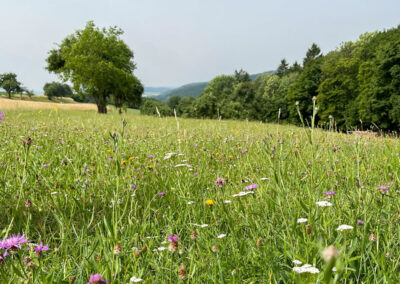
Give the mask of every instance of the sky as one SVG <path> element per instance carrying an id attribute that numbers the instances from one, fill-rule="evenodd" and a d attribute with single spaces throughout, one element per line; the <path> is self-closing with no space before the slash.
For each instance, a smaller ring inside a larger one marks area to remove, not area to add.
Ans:
<path id="1" fill-rule="evenodd" d="M 83 29 L 87 21 L 92 20 L 99 27 L 118 26 L 124 30 L 123 39 L 134 52 L 137 68 L 134 73 L 145 86 L 178 86 L 192 82 L 207 81 L 220 74 L 231 74 L 236 69 L 242 68 L 252 74 L 276 69 L 281 59 L 285 58 L 292 64 L 296 59 L 300 62 L 313 42 L 317 43 L 325 53 L 336 48 L 343 42 L 357 39 L 360 34 L 395 27 L 400 24 L 400 0 L 218 0 L 9 0 L 0 0 L 0 73 L 13 72 L 17 74 L 20 81 L 30 89 L 40 91 L 46 82 L 59 79 L 45 70 L 47 53 L 68 35 L 79 29 Z"/>

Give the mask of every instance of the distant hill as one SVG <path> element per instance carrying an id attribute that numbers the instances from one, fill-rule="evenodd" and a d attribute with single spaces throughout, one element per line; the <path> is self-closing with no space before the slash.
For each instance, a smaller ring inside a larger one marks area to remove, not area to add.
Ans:
<path id="1" fill-rule="evenodd" d="M 143 96 L 148 98 L 152 98 L 156 97 L 161 94 L 166 92 L 175 88 L 176 87 L 144 87 L 144 92 Z"/>
<path id="2" fill-rule="evenodd" d="M 164 92 L 163 92 L 157 96 L 150 96 L 150 97 L 163 102 L 167 102 L 169 98 L 175 96 L 184 97 L 188 97 L 192 96 L 196 98 L 200 96 L 204 90 L 208 83 L 209 82 L 194 82 L 196 83 L 192 83 L 184 85 L 180 87 L 171 89 Z M 269 74 L 275 73 L 275 71 L 266 71 L 268 72 L 259 73 L 250 75 L 250 79 L 253 80 L 260 75 L 268 73 Z"/>

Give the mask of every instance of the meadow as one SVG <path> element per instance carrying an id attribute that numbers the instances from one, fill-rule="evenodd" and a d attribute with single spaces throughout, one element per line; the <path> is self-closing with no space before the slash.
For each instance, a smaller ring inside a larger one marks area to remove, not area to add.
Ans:
<path id="1" fill-rule="evenodd" d="M 119 115 L 114 111 L 104 116 L 91 111 L 50 109 L 5 110 L 0 126 L 0 215 L 0 253 L 0 283 L 96 283 L 136 283 L 399 283 L 399 228 L 400 206 L 398 199 L 400 144 L 398 139 L 389 137 L 369 137 L 291 126 L 240 121 L 180 119 L 140 116 L 135 112 Z"/>

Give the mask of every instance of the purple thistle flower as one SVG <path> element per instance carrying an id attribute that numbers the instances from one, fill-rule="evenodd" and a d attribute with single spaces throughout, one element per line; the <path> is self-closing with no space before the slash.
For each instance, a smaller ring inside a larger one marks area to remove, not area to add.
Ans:
<path id="1" fill-rule="evenodd" d="M 359 226 L 363 226 L 364 225 L 364 221 L 362 220 L 357 220 L 357 225 Z"/>
<path id="2" fill-rule="evenodd" d="M 178 243 L 179 239 L 177 235 L 169 235 L 168 237 L 168 241 L 172 243 Z"/>
<path id="3" fill-rule="evenodd" d="M 327 191 L 323 193 L 328 196 L 332 196 L 335 195 L 335 191 Z"/>
<path id="4" fill-rule="evenodd" d="M 46 168 L 50 166 L 50 164 L 44 164 L 43 163 L 42 168 Z"/>
<path id="5" fill-rule="evenodd" d="M 200 145 L 196 144 L 195 143 L 194 147 L 198 147 Z"/>
<path id="6" fill-rule="evenodd" d="M 253 191 L 255 191 L 253 190 L 258 188 L 258 185 L 256 184 L 252 184 L 247 186 L 243 189 Z"/>
<path id="7" fill-rule="evenodd" d="M 385 186 L 378 186 L 378 190 L 383 194 L 384 194 L 391 189 L 389 188 L 391 187 Z"/>
<path id="8" fill-rule="evenodd" d="M 0 109 L 0 121 L 3 121 L 4 119 L 4 114 Z"/>
<path id="9" fill-rule="evenodd" d="M 165 196 L 166 193 L 164 192 L 158 192 L 157 194 L 161 196 Z"/>
<path id="10" fill-rule="evenodd" d="M 48 244 L 44 246 L 43 247 L 43 242 L 39 242 L 41 243 L 36 247 L 34 249 L 35 252 L 37 257 L 40 257 L 43 251 L 47 251 L 49 250 L 49 246 Z"/>
<path id="11" fill-rule="evenodd" d="M 148 158 L 154 158 L 154 155 L 148 155 Z"/>
<path id="12" fill-rule="evenodd" d="M 13 235 L 5 240 L 0 242 L 0 248 L 2 248 L 6 250 L 16 250 L 21 248 L 21 245 L 28 242 L 28 240 L 26 239 L 24 234 L 21 235 L 17 234 L 18 235 Z"/>
<path id="13" fill-rule="evenodd" d="M 137 189 L 137 185 L 135 184 L 131 186 L 131 189 Z"/>
<path id="14" fill-rule="evenodd" d="M 92 274 L 91 276 L 90 274 L 90 278 L 89 282 L 86 283 L 89 284 L 104 284 L 110 281 L 106 280 L 103 279 L 101 274 Z"/>
<path id="15" fill-rule="evenodd" d="M 216 180 L 216 186 L 220 187 L 224 187 L 223 186 L 225 182 L 226 181 L 222 178 L 218 177 Z"/>

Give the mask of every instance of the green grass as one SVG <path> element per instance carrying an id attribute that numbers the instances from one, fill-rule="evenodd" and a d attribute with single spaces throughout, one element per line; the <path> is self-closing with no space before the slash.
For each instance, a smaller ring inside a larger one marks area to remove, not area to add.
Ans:
<path id="1" fill-rule="evenodd" d="M 400 143 L 396 138 L 366 138 L 316 130 L 312 135 L 303 128 L 232 121 L 190 120 L 146 117 L 130 113 L 122 117 L 115 113 L 100 116 L 94 112 L 60 111 L 5 111 L 4 121 L 0 122 L 0 207 L 0 239 L 23 232 L 32 243 L 45 242 L 51 248 L 39 258 L 24 248 L 6 257 L 0 268 L 0 282 L 11 283 L 68 283 L 70 276 L 76 277 L 76 283 L 88 283 L 90 274 L 99 273 L 113 283 L 128 283 L 132 276 L 140 277 L 147 283 L 309 283 L 322 282 L 329 273 L 321 253 L 326 246 L 334 245 L 340 254 L 334 273 L 328 281 L 344 283 L 399 283 L 399 229 L 400 205 L 398 201 L 399 161 Z M 321 271 L 317 274 L 298 274 L 292 271 L 295 259 L 315 266 Z M 152 251 L 162 246 L 168 248 L 167 235 L 178 234 L 180 252 Z M 254 194 L 238 197 L 231 197 L 250 184 L 258 184 Z M 187 280 L 180 280 L 178 272 L 181 262 L 186 267 Z M 341 223 L 351 225 L 355 229 L 341 232 L 336 230 Z M 376 189 L 381 185 L 390 185 L 390 191 L 384 196 Z M 317 207 L 316 201 L 331 201 L 332 207 Z M 20 143 L 27 136 L 34 140 L 30 148 Z M 35 266 L 29 268 L 23 261 L 28 254 Z M 218 176 L 226 179 L 223 187 L 215 186 Z M 337 193 L 330 199 L 323 194 L 329 189 Z M 119 254 L 113 253 L 116 244 L 122 246 Z M 206 206 L 206 200 L 215 200 L 215 206 Z M 307 218 L 309 222 L 298 224 L 297 218 Z M 357 226 L 357 219 L 365 220 L 365 226 Z M 196 241 L 191 239 L 192 230 L 198 233 Z M 178 153 L 169 159 L 163 159 L 170 152 Z M 127 124 L 123 133 L 122 118 L 126 118 Z M 306 224 L 311 225 L 311 234 L 306 233 Z M 133 247 L 139 248 L 140 256 L 136 257 Z M 31 207 L 24 206 L 28 198 L 32 203 Z M 369 240 L 371 234 L 376 235 L 376 241 Z M 262 246 L 257 246 L 258 238 L 262 238 Z M 140 251 L 143 245 L 147 245 L 147 251 Z M 178 163 L 192 165 L 177 167 Z M 216 238 L 221 234 L 226 234 L 225 238 Z M 110 132 L 116 133 L 113 141 Z M 209 224 L 204 229 L 199 224 Z"/>

